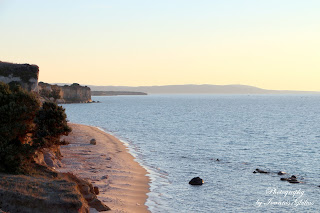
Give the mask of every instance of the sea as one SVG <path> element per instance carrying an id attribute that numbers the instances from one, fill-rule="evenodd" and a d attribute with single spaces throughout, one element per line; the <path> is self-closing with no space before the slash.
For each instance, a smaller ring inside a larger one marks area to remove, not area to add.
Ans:
<path id="1" fill-rule="evenodd" d="M 214 95 L 200 94 L 131 96 L 117 96 L 91 97 L 101 103 L 81 104 L 63 104 L 69 121 L 98 127 L 122 140 L 128 147 L 130 152 L 142 166 L 146 168 L 151 179 L 150 190 L 146 204 L 151 212 L 188 212 L 237 212 L 241 213 L 256 212 L 320 212 L 320 95 Z M 204 180 L 204 184 L 200 186 L 193 186 L 188 184 L 193 177 L 199 177 Z M 301 183 L 293 184 L 279 179 L 295 175 Z M 269 172 L 265 174 L 261 173 L 253 173 L 257 168 Z M 282 176 L 277 175 L 279 171 L 287 172 Z"/>

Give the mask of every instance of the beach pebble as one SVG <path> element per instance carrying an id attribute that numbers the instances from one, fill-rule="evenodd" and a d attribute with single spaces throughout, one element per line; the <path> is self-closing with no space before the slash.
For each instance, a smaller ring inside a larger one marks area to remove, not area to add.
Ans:
<path id="1" fill-rule="evenodd" d="M 107 175 L 105 175 L 100 178 L 102 179 L 108 179 L 109 176 Z"/>
<path id="2" fill-rule="evenodd" d="M 90 140 L 90 144 L 95 145 L 96 145 L 96 138 L 95 140 L 94 138 Z"/>

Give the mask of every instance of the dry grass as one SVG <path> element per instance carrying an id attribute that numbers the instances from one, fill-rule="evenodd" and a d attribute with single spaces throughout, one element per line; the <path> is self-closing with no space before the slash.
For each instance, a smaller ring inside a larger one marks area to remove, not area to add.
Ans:
<path id="1" fill-rule="evenodd" d="M 68 180 L 64 179 L 64 175 L 59 175 L 58 177 L 54 178 L 49 174 L 44 173 L 37 177 L 21 175 L 0 174 L 0 210 L 12 212 L 46 212 L 87 212 L 88 207 L 79 190 L 76 183 Z"/>

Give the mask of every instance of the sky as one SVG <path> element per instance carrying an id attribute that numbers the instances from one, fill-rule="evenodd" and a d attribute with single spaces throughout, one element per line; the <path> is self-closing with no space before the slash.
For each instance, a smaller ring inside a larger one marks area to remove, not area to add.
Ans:
<path id="1" fill-rule="evenodd" d="M 218 85 L 239 84 L 255 86 L 267 89 L 279 89 L 320 91 L 320 0 L 314 0 L 113 0 L 0 0 L 0 61 L 35 64 L 40 67 L 39 80 L 50 83 L 77 83 L 91 85 L 138 86 L 189 84 L 214 84 Z"/>

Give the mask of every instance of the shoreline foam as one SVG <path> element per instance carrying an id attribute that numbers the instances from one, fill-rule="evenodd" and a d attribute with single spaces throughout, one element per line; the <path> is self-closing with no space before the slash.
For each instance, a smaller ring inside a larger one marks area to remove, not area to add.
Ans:
<path id="1" fill-rule="evenodd" d="M 122 141 L 96 127 L 77 124 L 70 124 L 73 130 L 65 139 L 71 143 L 66 146 L 61 146 L 61 152 L 63 156 L 62 161 L 63 166 L 57 170 L 63 172 L 71 172 L 80 177 L 91 181 L 93 185 L 99 187 L 100 193 L 97 197 L 113 210 L 109 212 L 150 212 L 145 204 L 148 196 L 150 178 L 146 176 L 147 172 L 145 168 L 141 166 L 129 152 L 127 148 Z M 98 143 L 91 146 L 90 141 L 94 137 Z"/>

